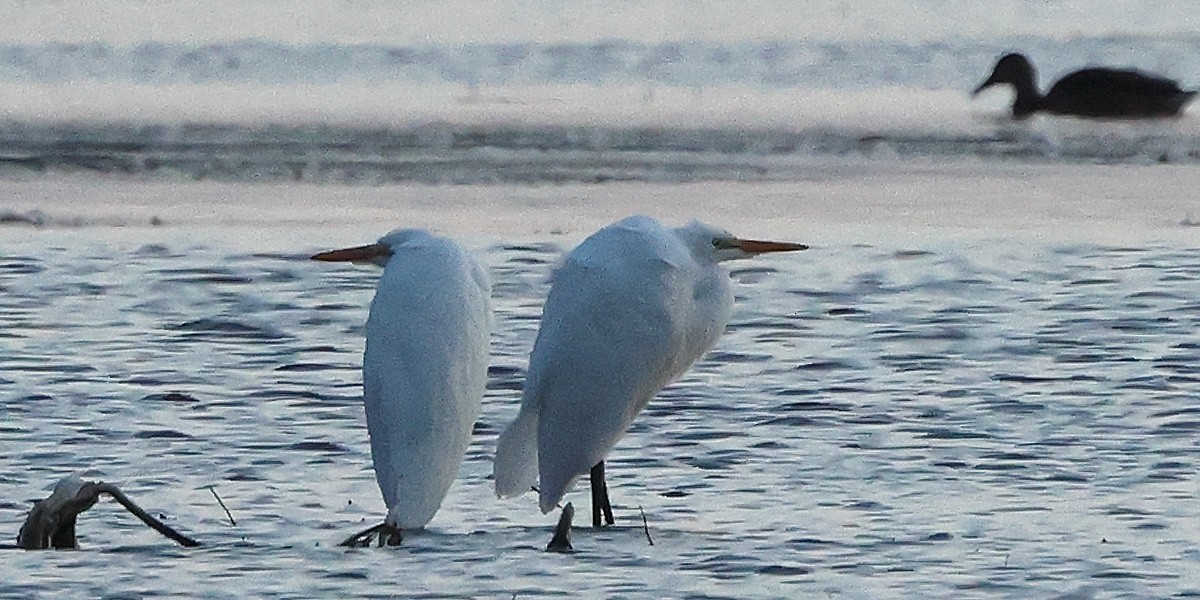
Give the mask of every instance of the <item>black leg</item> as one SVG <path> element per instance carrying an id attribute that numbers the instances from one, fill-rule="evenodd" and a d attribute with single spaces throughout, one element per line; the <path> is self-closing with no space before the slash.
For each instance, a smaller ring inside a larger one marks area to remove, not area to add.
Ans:
<path id="1" fill-rule="evenodd" d="M 591 487 L 593 527 L 600 527 L 604 525 L 613 525 L 615 521 L 613 515 L 605 480 L 605 468 L 604 461 L 600 461 L 591 470 L 589 475 Z M 603 523 L 601 517 L 603 514 Z"/>
<path id="2" fill-rule="evenodd" d="M 593 527 L 601 527 L 601 512 L 599 494 L 599 486 L 602 485 L 602 463 L 593 466 L 589 474 L 590 482 L 592 522 Z"/>

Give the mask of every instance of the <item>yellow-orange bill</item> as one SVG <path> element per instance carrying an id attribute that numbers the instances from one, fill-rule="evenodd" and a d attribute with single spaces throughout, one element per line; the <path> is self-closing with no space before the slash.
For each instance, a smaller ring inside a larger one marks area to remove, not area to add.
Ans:
<path id="1" fill-rule="evenodd" d="M 391 255 L 391 247 L 385 244 L 372 244 L 363 246 L 321 252 L 310 257 L 312 260 L 332 262 L 369 262 L 377 258 Z"/>
<path id="2" fill-rule="evenodd" d="M 736 243 L 741 250 L 748 253 L 755 254 L 804 250 L 808 249 L 807 245 L 795 243 L 753 240 L 738 239 Z"/>

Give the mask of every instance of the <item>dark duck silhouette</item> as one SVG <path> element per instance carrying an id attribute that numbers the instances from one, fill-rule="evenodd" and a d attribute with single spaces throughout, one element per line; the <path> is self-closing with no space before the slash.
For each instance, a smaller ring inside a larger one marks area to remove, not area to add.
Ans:
<path id="1" fill-rule="evenodd" d="M 1036 71 L 1028 59 L 1020 53 L 1009 53 L 1000 58 L 989 77 L 971 95 L 976 95 L 988 87 L 999 84 L 1010 84 L 1014 87 L 1016 96 L 1011 109 L 1014 118 L 1024 119 L 1039 111 L 1052 114 L 1094 118 L 1121 119 L 1139 119 L 1173 117 L 1178 116 L 1185 105 L 1196 95 L 1198 91 L 1181 89 L 1176 81 L 1136 70 L 1093 67 L 1075 71 L 1058 80 L 1043 97 L 1036 87 Z"/>

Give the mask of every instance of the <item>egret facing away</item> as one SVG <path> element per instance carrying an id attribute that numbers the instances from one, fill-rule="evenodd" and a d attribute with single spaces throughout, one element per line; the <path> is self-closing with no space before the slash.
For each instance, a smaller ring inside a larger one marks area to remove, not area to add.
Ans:
<path id="1" fill-rule="evenodd" d="M 673 229 L 645 216 L 633 216 L 600 229 L 570 252 L 554 277 L 532 353 L 518 417 L 499 437 L 494 466 L 496 492 L 499 497 L 515 496 L 538 486 L 540 510 L 545 514 L 552 510 L 582 474 L 591 473 L 593 526 L 613 522 L 604 476 L 604 459 L 638 414 L 662 388 L 679 377 L 716 342 L 730 318 L 733 300 L 730 278 L 717 262 L 772 252 L 804 250 L 807 246 L 791 243 L 744 240 L 699 222 Z"/>
<path id="2" fill-rule="evenodd" d="M 402 529 L 421 529 L 433 518 L 457 474 L 469 444 L 473 426 L 480 411 L 486 381 L 491 326 L 490 285 L 486 270 L 455 242 L 420 230 L 400 229 L 383 236 L 376 244 L 315 254 L 312 260 L 370 262 L 384 267 L 366 322 L 366 341 L 363 362 L 363 394 L 374 469 L 388 512 L 384 523 L 347 539 L 342 545 L 369 545 L 372 535 L 378 534 L 380 543 L 399 544 Z"/>

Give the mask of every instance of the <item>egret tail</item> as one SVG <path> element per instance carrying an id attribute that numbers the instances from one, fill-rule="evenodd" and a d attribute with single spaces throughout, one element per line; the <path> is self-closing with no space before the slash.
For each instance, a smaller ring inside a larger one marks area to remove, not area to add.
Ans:
<path id="1" fill-rule="evenodd" d="M 519 495 L 530 490 L 537 482 L 538 463 L 537 458 L 537 439 L 538 421 L 536 411 L 526 410 L 523 406 L 518 417 L 499 437 L 494 463 L 495 490 L 498 497 L 505 498 Z"/>

